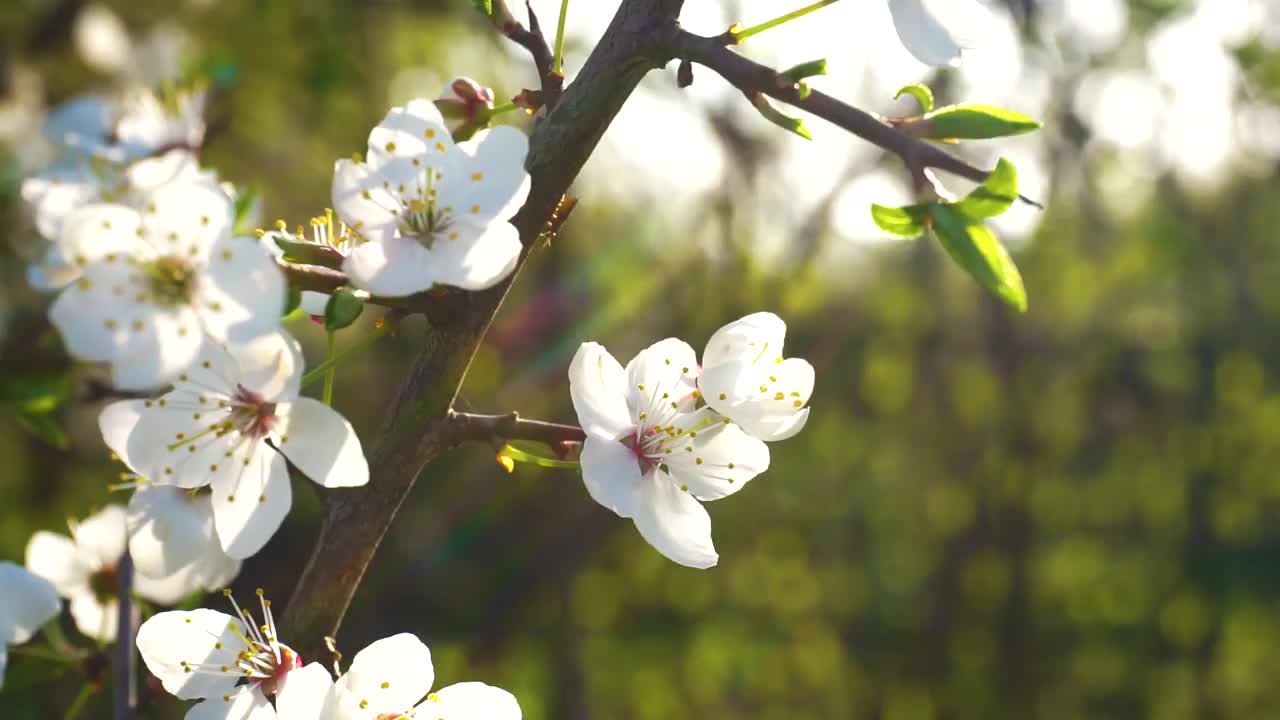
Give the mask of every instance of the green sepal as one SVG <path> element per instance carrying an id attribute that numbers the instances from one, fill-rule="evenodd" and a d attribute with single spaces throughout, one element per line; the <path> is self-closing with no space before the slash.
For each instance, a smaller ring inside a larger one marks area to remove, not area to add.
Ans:
<path id="1" fill-rule="evenodd" d="M 762 93 L 756 93 L 752 99 L 752 104 L 763 117 L 778 126 L 808 140 L 813 140 L 812 136 L 806 128 L 802 119 L 788 116 L 774 107 Z"/>
<path id="2" fill-rule="evenodd" d="M 492 16 L 492 0 L 472 0 L 472 6 L 479 12 L 485 16 L 488 17 Z"/>
<path id="3" fill-rule="evenodd" d="M 287 289 L 286 304 L 281 317 L 288 319 L 296 312 L 300 311 L 300 307 L 302 298 L 302 290 L 296 286 L 290 284 Z"/>
<path id="4" fill-rule="evenodd" d="M 364 303 L 350 287 L 342 287 L 331 295 L 325 307 L 325 327 L 328 332 L 333 332 L 347 327 L 354 323 L 362 313 L 364 308 Z"/>
<path id="5" fill-rule="evenodd" d="M 781 73 L 782 76 L 794 83 L 797 83 L 809 77 L 823 75 L 827 75 L 828 71 L 828 61 L 824 58 L 819 59 L 799 64 Z"/>

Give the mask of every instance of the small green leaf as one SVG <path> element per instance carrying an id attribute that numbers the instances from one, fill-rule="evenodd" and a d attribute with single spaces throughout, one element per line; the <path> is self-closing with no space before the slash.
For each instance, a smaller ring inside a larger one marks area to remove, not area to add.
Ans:
<path id="1" fill-rule="evenodd" d="M 580 462 L 574 461 L 562 460 L 554 456 L 550 447 L 544 444 L 530 441 L 513 441 L 502 447 L 497 456 L 500 462 L 506 460 L 512 463 L 526 463 L 541 467 L 564 469 L 576 469 L 580 467 Z M 510 471 L 514 465 L 503 462 L 504 466 Z"/>
<path id="2" fill-rule="evenodd" d="M 925 115 L 920 121 L 909 126 L 915 129 L 917 136 L 937 140 L 989 139 L 1024 134 L 1040 129 L 1041 124 L 1022 114 L 1010 110 L 982 104 L 970 103 L 939 108 Z"/>
<path id="3" fill-rule="evenodd" d="M 0 384 L 0 402 L 12 405 L 18 412 L 30 414 L 44 414 L 52 412 L 66 400 L 70 392 L 70 382 L 66 370 L 59 369 L 48 369 L 30 370 L 13 375 Z"/>
<path id="4" fill-rule="evenodd" d="M 65 431 L 58 423 L 54 416 L 50 414 L 21 412 L 15 416 L 20 425 L 25 429 L 59 450 L 65 450 L 69 448 L 69 440 Z"/>
<path id="5" fill-rule="evenodd" d="M 271 238 L 275 245 L 283 251 L 283 261 L 294 264 L 313 265 L 337 269 L 341 269 L 343 262 L 345 258 L 333 248 L 326 245 L 310 242 L 294 240 L 289 237 L 279 233 L 272 233 Z"/>
<path id="6" fill-rule="evenodd" d="M 233 205 L 234 215 L 233 229 L 236 235 L 247 235 L 253 230 L 249 226 L 251 222 L 253 213 L 261 198 L 261 192 L 255 188 L 246 188 L 236 194 Z"/>
<path id="7" fill-rule="evenodd" d="M 799 64 L 781 73 L 782 76 L 793 82 L 797 83 L 809 77 L 823 75 L 827 75 L 828 71 L 828 61 L 824 58 Z"/>
<path id="8" fill-rule="evenodd" d="M 325 307 L 325 327 L 327 331 L 332 332 L 348 327 L 356 321 L 363 311 L 364 303 L 351 288 L 344 287 L 332 294 Z"/>
<path id="9" fill-rule="evenodd" d="M 472 0 L 472 4 L 475 9 L 487 17 L 492 16 L 492 0 Z"/>
<path id="10" fill-rule="evenodd" d="M 921 205 L 915 205 L 903 207 L 890 207 L 875 204 L 871 205 L 871 213 L 874 220 L 879 227 L 887 232 L 901 236 L 914 238 L 925 234 L 927 227 L 927 209 Z"/>
<path id="11" fill-rule="evenodd" d="M 932 229 L 943 246 L 956 262 L 982 285 L 1022 313 L 1027 310 L 1027 297 L 1022 278 L 1012 259 L 991 230 L 981 223 L 970 219 L 949 205 L 933 204 L 928 207 Z"/>
<path id="12" fill-rule="evenodd" d="M 923 84 L 917 83 L 901 87 L 894 96 L 895 100 L 899 99 L 902 95 L 907 94 L 911 95 L 920 105 L 922 109 L 922 113 L 928 113 L 933 110 L 935 101 L 934 96 L 930 88 Z"/>
<path id="13" fill-rule="evenodd" d="M 18 691 L 24 688 L 40 685 L 50 682 L 60 677 L 72 667 L 67 663 L 44 657 L 15 653 L 5 673 L 5 690 L 10 691 Z"/>
<path id="14" fill-rule="evenodd" d="M 995 169 L 985 182 L 968 195 L 951 206 L 973 220 L 979 220 L 995 217 L 1007 211 L 1018 198 L 1018 179 L 1016 167 L 1010 162 L 1002 158 Z"/>
<path id="15" fill-rule="evenodd" d="M 752 99 L 752 103 L 764 118 L 777 125 L 808 140 L 813 140 L 812 136 L 804 125 L 803 119 L 787 116 L 772 105 L 762 93 L 756 93 Z"/>

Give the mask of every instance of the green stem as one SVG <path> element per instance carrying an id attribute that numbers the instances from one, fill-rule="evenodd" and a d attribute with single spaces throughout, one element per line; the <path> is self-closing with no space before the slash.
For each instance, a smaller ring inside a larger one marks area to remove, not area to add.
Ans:
<path id="1" fill-rule="evenodd" d="M 389 323 L 385 323 L 371 333 L 346 349 L 331 355 L 323 362 L 304 375 L 300 385 L 304 387 L 314 382 L 324 376 L 330 368 L 334 367 L 348 357 L 366 349 L 389 330 Z"/>
<path id="2" fill-rule="evenodd" d="M 324 383 L 322 395 L 322 402 L 327 406 L 331 406 L 336 375 L 336 364 L 330 364 L 324 375 Z M 330 330 L 327 334 L 327 343 L 328 353 L 326 362 L 332 361 L 335 353 L 335 333 Z"/>
<path id="3" fill-rule="evenodd" d="M 9 652 L 15 656 L 23 656 L 67 664 L 75 664 L 79 662 L 79 658 L 71 657 L 52 649 L 27 646 L 19 646 L 10 648 Z"/>
<path id="4" fill-rule="evenodd" d="M 562 74 L 562 66 L 564 42 L 565 33 L 569 0 L 561 0 L 561 6 L 555 43 L 553 63 L 553 71 L 557 74 Z"/>
<path id="5" fill-rule="evenodd" d="M 497 106 L 488 110 L 486 114 L 489 118 L 519 109 L 521 107 L 514 102 L 510 102 L 505 104 Z"/>
<path id="6" fill-rule="evenodd" d="M 819 0 L 812 4 L 760 24 L 744 29 L 730 31 L 736 42 L 740 42 L 752 36 L 786 23 L 834 3 L 839 0 Z"/>
<path id="7" fill-rule="evenodd" d="M 68 708 L 63 717 L 63 720 L 74 720 L 80 713 L 89 699 L 94 693 L 96 688 L 91 684 L 85 684 L 81 689 L 79 693 Z"/>

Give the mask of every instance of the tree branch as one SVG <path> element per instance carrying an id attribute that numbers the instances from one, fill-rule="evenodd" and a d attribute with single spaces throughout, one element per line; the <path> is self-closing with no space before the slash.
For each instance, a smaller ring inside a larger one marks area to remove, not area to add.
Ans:
<path id="1" fill-rule="evenodd" d="M 554 56 L 530 2 L 526 0 L 529 28 L 525 28 L 510 12 L 504 0 L 494 0 L 492 21 L 507 38 L 524 48 L 532 57 L 540 79 L 541 89 L 541 102 L 548 107 L 554 106 L 563 89 L 564 75 L 554 70 Z"/>
<path id="2" fill-rule="evenodd" d="M 554 447 L 569 442 L 581 442 L 585 440 L 585 432 L 577 426 L 521 418 L 517 412 L 497 415 L 452 412 L 448 414 L 449 427 L 447 431 L 454 445 L 467 441 L 518 440 L 528 440 L 546 443 Z"/>
<path id="3" fill-rule="evenodd" d="M 138 625 L 138 611 L 131 601 L 134 582 L 134 565 L 127 550 L 116 567 L 117 579 L 117 615 L 118 627 L 113 664 L 113 720 L 135 720 L 137 708 L 137 659 L 135 651 L 135 637 Z"/>
<path id="4" fill-rule="evenodd" d="M 282 619 L 284 631 L 304 657 L 323 654 L 322 637 L 334 636 L 377 548 L 422 469 L 449 447 L 449 413 L 472 359 L 518 271 L 499 287 L 483 292 L 450 296 L 449 311 L 432 315 L 432 332 L 394 401 L 392 410 L 370 453 L 371 482 L 367 487 L 325 492 L 327 511 L 315 546 Z M 525 249 L 521 265 L 541 238 L 554 231 L 563 214 L 564 195 L 619 110 L 646 73 L 671 61 L 681 0 L 626 0 L 576 78 L 533 132 L 526 166 L 533 180 L 529 200 L 513 220 Z"/>
<path id="5" fill-rule="evenodd" d="M 704 37 L 680 29 L 675 36 L 674 56 L 708 67 L 753 100 L 760 93 L 808 112 L 898 156 L 905 164 L 915 180 L 922 180 L 924 169 L 935 168 L 977 182 L 984 182 L 991 173 L 973 166 L 932 144 L 915 138 L 885 122 L 876 115 L 857 108 L 816 90 L 803 94 L 797 84 L 773 69 L 749 59 L 726 46 L 726 42 L 732 42 L 732 36 Z M 1020 195 L 1020 200 L 1040 208 L 1039 203 Z M 682 81 L 692 79 L 686 72 Z"/>

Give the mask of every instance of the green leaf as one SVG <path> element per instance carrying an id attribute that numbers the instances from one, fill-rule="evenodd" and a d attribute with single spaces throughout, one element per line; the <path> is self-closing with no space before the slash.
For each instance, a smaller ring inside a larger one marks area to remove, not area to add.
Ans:
<path id="1" fill-rule="evenodd" d="M 1022 313 L 1027 310 L 1027 297 L 1021 276 L 1014 262 L 992 231 L 981 223 L 967 217 L 950 205 L 932 204 L 928 208 L 932 229 L 943 246 L 956 262 L 982 285 Z"/>
<path id="2" fill-rule="evenodd" d="M 61 450 L 69 449 L 69 440 L 67 434 L 52 415 L 41 413 L 40 414 L 23 412 L 15 416 L 20 425 L 30 432 L 54 447 Z"/>
<path id="3" fill-rule="evenodd" d="M 44 657 L 36 656 L 14 652 L 4 677 L 6 691 L 17 691 L 24 688 L 47 683 L 63 675 L 70 667 L 67 663 Z"/>
<path id="4" fill-rule="evenodd" d="M 472 4 L 475 9 L 487 17 L 492 16 L 492 0 L 472 0 Z"/>
<path id="5" fill-rule="evenodd" d="M 1010 162 L 1002 158 L 995 169 L 984 183 L 968 195 L 951 206 L 968 217 L 977 220 L 995 217 L 1007 211 L 1018 198 L 1018 177 L 1016 167 Z"/>
<path id="6" fill-rule="evenodd" d="M 253 229 L 248 227 L 254 209 L 258 204 L 261 197 L 260 191 L 255 188 L 246 188 L 236 194 L 233 205 L 234 215 L 233 229 L 236 235 L 248 235 Z"/>
<path id="7" fill-rule="evenodd" d="M 921 205 L 915 205 L 903 207 L 890 207 L 874 204 L 871 207 L 871 213 L 874 220 L 879 227 L 887 232 L 904 237 L 919 237 L 927 232 L 927 209 Z"/>
<path id="8" fill-rule="evenodd" d="M 348 327 L 356 321 L 363 311 L 364 303 L 351 288 L 344 287 L 332 294 L 325 307 L 325 327 L 327 331 L 332 332 Z"/>
<path id="9" fill-rule="evenodd" d="M 772 105 L 762 93 L 756 93 L 752 99 L 752 103 L 764 118 L 776 125 L 808 140 L 813 140 L 812 136 L 804 125 L 803 119 L 787 116 Z"/>
<path id="10" fill-rule="evenodd" d="M 934 96 L 930 88 L 923 84 L 917 83 L 901 87 L 894 96 L 895 100 L 899 99 L 902 95 L 907 94 L 911 95 L 920 104 L 923 113 L 928 113 L 933 110 L 935 101 Z"/>
<path id="11" fill-rule="evenodd" d="M 70 382 L 67 372 L 60 368 L 32 370 L 13 376 L 0 383 L 0 401 L 11 405 L 19 412 L 29 414 L 44 414 L 52 412 L 66 400 L 70 391 Z"/>
<path id="12" fill-rule="evenodd" d="M 799 64 L 781 73 L 781 75 L 794 83 L 797 83 L 809 77 L 828 74 L 828 61 L 824 58 Z"/>
<path id="13" fill-rule="evenodd" d="M 498 454 L 500 460 L 505 459 L 518 463 L 527 463 L 541 467 L 563 469 L 576 469 L 580 467 L 580 462 L 562 460 L 554 456 L 550 447 L 544 444 L 531 441 L 513 441 L 502 447 Z"/>
<path id="14" fill-rule="evenodd" d="M 1041 124 L 1022 114 L 1010 110 L 982 104 L 969 103 L 944 107 L 928 113 L 918 122 L 911 125 L 918 137 L 939 140 L 989 139 L 1024 134 L 1040 129 Z"/>

